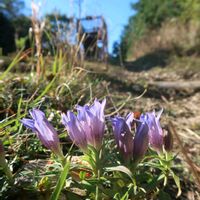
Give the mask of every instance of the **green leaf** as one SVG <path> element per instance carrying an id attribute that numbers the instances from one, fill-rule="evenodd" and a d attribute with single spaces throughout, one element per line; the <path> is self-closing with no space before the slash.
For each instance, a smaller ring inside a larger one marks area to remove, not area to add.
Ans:
<path id="1" fill-rule="evenodd" d="M 113 199 L 118 200 L 128 200 L 129 196 L 128 191 L 122 196 L 121 197 L 120 193 L 116 193 L 113 198 Z"/>
<path id="2" fill-rule="evenodd" d="M 171 171 L 172 175 L 176 185 L 178 188 L 178 192 L 176 197 L 179 197 L 180 196 L 182 192 L 181 189 L 180 180 L 178 176 L 177 177 L 173 171 Z"/>
<path id="3" fill-rule="evenodd" d="M 86 190 L 92 192 L 90 193 L 94 192 L 95 193 L 97 181 L 95 179 L 94 182 L 90 180 L 89 181 L 85 180 L 82 180 L 81 182 L 81 186 L 86 189 Z"/>
<path id="4" fill-rule="evenodd" d="M 159 181 L 165 178 L 166 175 L 165 174 L 161 174 L 158 178 L 158 182 Z"/>
<path id="5" fill-rule="evenodd" d="M 60 193 L 62 190 L 66 180 L 66 178 L 69 172 L 70 166 L 70 161 L 67 161 L 62 172 L 61 173 L 59 179 L 53 192 L 51 198 L 51 200 L 57 200 L 59 197 Z"/>
<path id="6" fill-rule="evenodd" d="M 86 176 L 86 172 L 84 171 L 80 171 L 79 176 L 80 179 L 83 180 L 84 180 Z"/>
<path id="7" fill-rule="evenodd" d="M 26 115 L 24 114 L 20 115 L 16 117 L 16 114 L 12 116 L 2 121 L 1 120 L 0 129 L 2 129 L 7 126 L 15 122 L 16 124 L 16 121 L 24 117 Z M 12 119 L 13 118 L 15 119 Z"/>
<path id="8" fill-rule="evenodd" d="M 20 50 L 16 56 L 7 68 L 0 76 L 0 80 L 4 79 L 4 76 L 5 78 L 7 74 L 21 59 L 21 54 L 23 50 L 24 49 Z"/>
<path id="9" fill-rule="evenodd" d="M 132 181 L 132 179 L 133 175 L 131 171 L 126 167 L 121 165 L 122 166 L 108 167 L 104 169 L 107 171 L 119 171 L 124 173 L 128 175 Z"/>
<path id="10" fill-rule="evenodd" d="M 17 119 L 21 118 L 20 117 L 20 113 L 22 104 L 22 99 L 23 101 L 22 94 L 21 96 L 18 103 L 17 114 Z M 20 121 L 16 120 L 15 125 L 18 126 L 19 126 L 19 122 Z"/>

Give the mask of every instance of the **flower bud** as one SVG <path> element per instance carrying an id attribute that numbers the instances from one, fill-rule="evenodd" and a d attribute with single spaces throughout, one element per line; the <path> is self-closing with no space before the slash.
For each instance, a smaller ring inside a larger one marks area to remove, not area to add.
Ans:
<path id="1" fill-rule="evenodd" d="M 164 140 L 164 149 L 168 152 L 172 150 L 173 148 L 173 137 L 171 132 L 169 131 L 171 130 L 167 130 L 164 135 L 163 142 Z"/>

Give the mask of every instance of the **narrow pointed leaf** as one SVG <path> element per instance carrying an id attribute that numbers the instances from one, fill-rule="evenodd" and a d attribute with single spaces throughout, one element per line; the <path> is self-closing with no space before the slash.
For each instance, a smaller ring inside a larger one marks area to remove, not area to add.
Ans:
<path id="1" fill-rule="evenodd" d="M 176 174 L 171 170 L 170 169 L 171 174 L 178 189 L 177 196 L 175 197 L 179 197 L 180 196 L 182 192 L 181 189 L 180 180 L 178 176 L 176 176 Z"/>
<path id="2" fill-rule="evenodd" d="M 126 167 L 122 165 L 118 166 L 112 167 L 107 167 L 106 170 L 109 171 L 119 171 L 124 173 L 128 175 L 132 181 L 132 179 L 133 175 L 131 171 Z"/>
<path id="3" fill-rule="evenodd" d="M 61 192 L 64 186 L 66 179 L 67 176 L 69 172 L 70 166 L 70 161 L 67 161 L 61 174 L 60 175 L 59 179 L 53 192 L 50 200 L 56 200 L 58 199 Z"/>

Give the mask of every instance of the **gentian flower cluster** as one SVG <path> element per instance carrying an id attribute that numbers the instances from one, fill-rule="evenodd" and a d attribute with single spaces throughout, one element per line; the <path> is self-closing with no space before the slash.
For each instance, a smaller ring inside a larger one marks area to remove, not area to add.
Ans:
<path id="1" fill-rule="evenodd" d="M 101 104 L 98 100 L 94 100 L 94 104 L 90 106 L 86 105 L 82 107 L 83 106 L 77 106 L 77 117 L 73 112 L 69 111 L 68 110 L 67 114 L 62 114 L 62 122 L 63 124 L 66 128 L 72 141 L 79 147 L 84 151 L 87 151 L 88 144 L 89 145 L 93 146 L 97 151 L 101 148 L 105 127 L 105 121 L 104 110 L 106 102 L 106 99 L 104 99 Z"/>
<path id="2" fill-rule="evenodd" d="M 139 120 L 135 120 L 132 112 L 126 118 L 120 117 L 116 117 L 111 119 L 116 143 L 117 143 L 118 148 L 121 153 L 126 161 L 134 160 L 136 162 L 143 158 L 143 157 L 147 150 L 148 146 L 149 139 L 148 134 L 149 129 L 147 123 Z M 136 122 L 136 128 L 135 135 L 133 138 L 133 134 L 131 130 L 131 126 L 134 120 L 135 124 Z"/>
<path id="3" fill-rule="evenodd" d="M 148 112 L 140 116 L 139 119 L 134 118 L 134 114 L 132 112 L 125 118 L 118 116 L 111 119 L 115 140 L 118 148 L 125 161 L 133 161 L 136 163 L 144 157 L 149 145 L 158 152 L 162 151 L 164 146 L 167 150 L 171 150 L 172 146 L 171 134 L 164 136 L 159 120 L 162 113 L 162 109 L 157 115 L 153 112 Z M 61 116 L 62 120 L 61 121 L 68 132 L 69 136 L 73 143 L 81 149 L 84 153 L 88 151 L 88 147 L 92 146 L 98 151 L 101 149 L 105 130 L 105 118 L 104 111 L 106 103 L 106 98 L 100 103 L 96 98 L 92 105 L 77 106 L 77 115 L 70 111 L 69 111 Z M 22 123 L 36 133 L 44 146 L 49 149 L 58 156 L 63 158 L 63 154 L 61 148 L 57 132 L 45 117 L 44 113 L 37 109 L 30 110 L 31 119 L 25 118 L 21 120 Z M 136 131 L 132 131 L 134 127 Z"/>

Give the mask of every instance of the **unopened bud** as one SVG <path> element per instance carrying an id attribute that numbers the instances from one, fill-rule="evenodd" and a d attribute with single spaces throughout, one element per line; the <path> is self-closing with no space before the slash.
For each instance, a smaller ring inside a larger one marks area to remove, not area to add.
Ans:
<path id="1" fill-rule="evenodd" d="M 164 135 L 163 141 L 164 145 L 164 149 L 167 151 L 171 151 L 173 147 L 173 138 L 172 133 L 168 130 L 167 130 Z"/>

